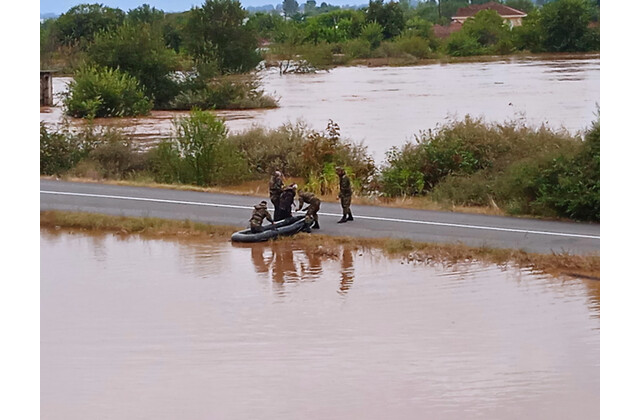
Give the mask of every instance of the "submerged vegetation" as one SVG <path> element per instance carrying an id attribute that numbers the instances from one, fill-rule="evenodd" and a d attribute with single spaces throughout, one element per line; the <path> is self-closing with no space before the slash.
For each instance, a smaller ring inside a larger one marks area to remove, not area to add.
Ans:
<path id="1" fill-rule="evenodd" d="M 583 138 L 543 127 L 533 129 L 514 122 L 498 124 L 468 117 L 461 121 L 450 122 L 438 129 L 417 134 L 414 140 L 388 150 L 386 161 L 377 167 L 364 145 L 342 138 L 338 124 L 331 120 L 324 131 L 310 130 L 304 123 L 286 124 L 276 129 L 252 128 L 237 134 L 228 134 L 225 124 L 212 113 L 195 109 L 189 115 L 175 120 L 173 137 L 143 151 L 117 130 L 98 130 L 90 124 L 76 133 L 69 129 L 51 132 L 41 123 L 41 174 L 99 179 L 126 180 L 207 187 L 236 185 L 244 181 L 261 180 L 266 183 L 274 170 L 281 170 L 287 177 L 299 179 L 305 188 L 324 196 L 335 195 L 338 185 L 334 167 L 343 166 L 350 177 L 356 196 L 380 199 L 399 197 L 404 200 L 423 197 L 446 207 L 493 207 L 512 215 L 525 215 L 588 221 L 600 221 L 600 140 L 599 117 Z"/>
<path id="2" fill-rule="evenodd" d="M 480 261 L 502 265 L 507 264 L 514 264 L 522 268 L 530 269 L 556 275 L 568 275 L 589 277 L 599 279 L 600 275 L 600 258 L 596 255 L 583 256 L 566 254 L 543 254 L 529 253 L 517 250 L 496 249 L 485 247 L 473 247 L 456 244 L 436 244 L 416 242 L 404 239 L 374 239 L 332 236 L 302 233 L 292 237 L 285 237 L 278 241 L 301 243 L 327 255 L 332 254 L 331 250 L 341 246 L 355 247 L 363 249 L 377 248 L 382 250 L 392 257 L 399 257 L 404 261 L 416 263 L 439 263 L 454 264 L 459 262 Z M 230 226 L 215 226 L 187 221 L 174 221 L 155 218 L 138 218 L 82 213 L 51 211 L 42 211 L 40 219 L 40 227 L 55 229 L 76 229 L 88 231 L 113 232 L 122 235 L 139 234 L 148 237 L 207 237 L 219 240 L 229 240 L 230 235 L 239 228 Z"/>

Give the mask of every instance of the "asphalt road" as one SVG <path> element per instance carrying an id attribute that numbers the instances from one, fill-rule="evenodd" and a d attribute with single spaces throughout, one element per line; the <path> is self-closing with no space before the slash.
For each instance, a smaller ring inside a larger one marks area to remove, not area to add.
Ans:
<path id="1" fill-rule="evenodd" d="M 404 238 L 424 242 L 447 243 L 459 243 L 475 246 L 517 249 L 540 253 L 567 252 L 573 254 L 599 254 L 600 240 L 600 224 L 557 222 L 508 217 L 477 215 L 470 214 L 356 205 L 351 206 L 355 221 L 340 224 L 336 223 L 342 215 L 338 201 L 323 203 L 319 212 L 321 229 L 315 232 L 331 235 L 377 238 L 381 237 Z M 152 217 L 183 220 L 187 219 L 210 224 L 246 227 L 253 206 L 266 197 L 260 197 L 174 190 L 168 189 L 118 186 L 92 183 L 83 183 L 40 180 L 40 210 L 54 210 L 77 211 L 137 217 Z"/>

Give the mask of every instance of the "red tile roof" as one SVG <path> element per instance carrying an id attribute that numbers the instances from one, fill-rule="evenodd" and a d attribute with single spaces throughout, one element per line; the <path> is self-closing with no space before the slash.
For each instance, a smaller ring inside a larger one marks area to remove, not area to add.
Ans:
<path id="1" fill-rule="evenodd" d="M 499 3 L 491 2 L 482 4 L 474 5 L 467 6 L 469 7 L 459 8 L 456 13 L 453 17 L 453 19 L 461 17 L 469 17 L 473 16 L 477 13 L 482 10 L 494 10 L 501 16 L 519 16 L 523 17 L 527 15 L 526 13 Z"/>

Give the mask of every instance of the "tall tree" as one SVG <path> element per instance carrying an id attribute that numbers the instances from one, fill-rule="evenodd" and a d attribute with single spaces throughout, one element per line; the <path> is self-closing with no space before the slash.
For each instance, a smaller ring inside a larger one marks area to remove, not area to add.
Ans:
<path id="1" fill-rule="evenodd" d="M 582 51 L 586 51 L 594 49 L 599 49 L 599 36 L 596 36 L 594 32 L 589 30 L 588 25 L 592 14 L 591 5 L 584 0 L 557 0 L 551 3 L 545 4 L 541 10 L 540 23 L 543 35 L 543 45 L 547 51 L 561 52 Z"/>
<path id="2" fill-rule="evenodd" d="M 283 10 L 285 17 L 290 17 L 298 13 L 299 5 L 297 1 L 295 0 L 284 0 L 283 3 Z"/>
<path id="3" fill-rule="evenodd" d="M 187 50 L 198 60 L 215 65 L 221 73 L 237 73 L 252 70 L 260 61 L 260 54 L 256 51 L 258 44 L 256 32 L 243 23 L 248 14 L 238 0 L 207 0 L 204 4 L 191 10 L 185 29 L 185 42 Z"/>
<path id="4" fill-rule="evenodd" d="M 366 22 L 375 22 L 382 26 L 384 38 L 389 39 L 401 34 L 405 25 L 405 19 L 403 10 L 398 2 L 390 2 L 385 4 L 382 0 L 370 0 L 369 5 L 366 11 Z"/>
<path id="5" fill-rule="evenodd" d="M 71 8 L 65 13 L 55 20 L 55 32 L 60 43 L 67 45 L 72 45 L 80 42 L 86 46 L 93 40 L 94 35 L 103 30 L 112 30 L 124 22 L 125 14 L 121 9 L 107 7 L 100 4 L 80 4 Z"/>

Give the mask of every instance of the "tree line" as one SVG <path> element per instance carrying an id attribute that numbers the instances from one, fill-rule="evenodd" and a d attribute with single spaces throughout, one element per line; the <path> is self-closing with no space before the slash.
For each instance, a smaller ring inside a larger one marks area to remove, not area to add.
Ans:
<path id="1" fill-rule="evenodd" d="M 254 71 L 260 62 L 280 66 L 283 72 L 331 67 L 359 59 L 390 58 L 408 64 L 424 58 L 494 54 L 508 54 L 520 51 L 541 52 L 599 51 L 599 4 L 593 0 L 556 0 L 539 6 L 528 0 L 507 0 L 506 5 L 528 12 L 521 27 L 510 28 L 495 11 L 485 9 L 466 21 L 460 30 L 443 39 L 435 37 L 434 24 L 447 24 L 457 9 L 469 5 L 466 1 L 455 0 L 439 2 L 428 0 L 413 5 L 407 0 L 394 1 L 370 0 L 367 7 L 359 9 L 343 9 L 323 3 L 319 6 L 310 0 L 301 8 L 295 0 L 285 0 L 282 13 L 248 13 L 237 0 L 206 0 L 203 4 L 183 13 L 168 13 L 145 4 L 127 12 L 99 4 L 79 4 L 55 19 L 47 19 L 41 25 L 41 68 L 57 68 L 74 75 L 74 81 L 64 102 L 68 115 L 80 117 L 117 116 L 144 114 L 151 109 L 209 109 L 275 107 L 277 102 L 263 93 Z"/>

